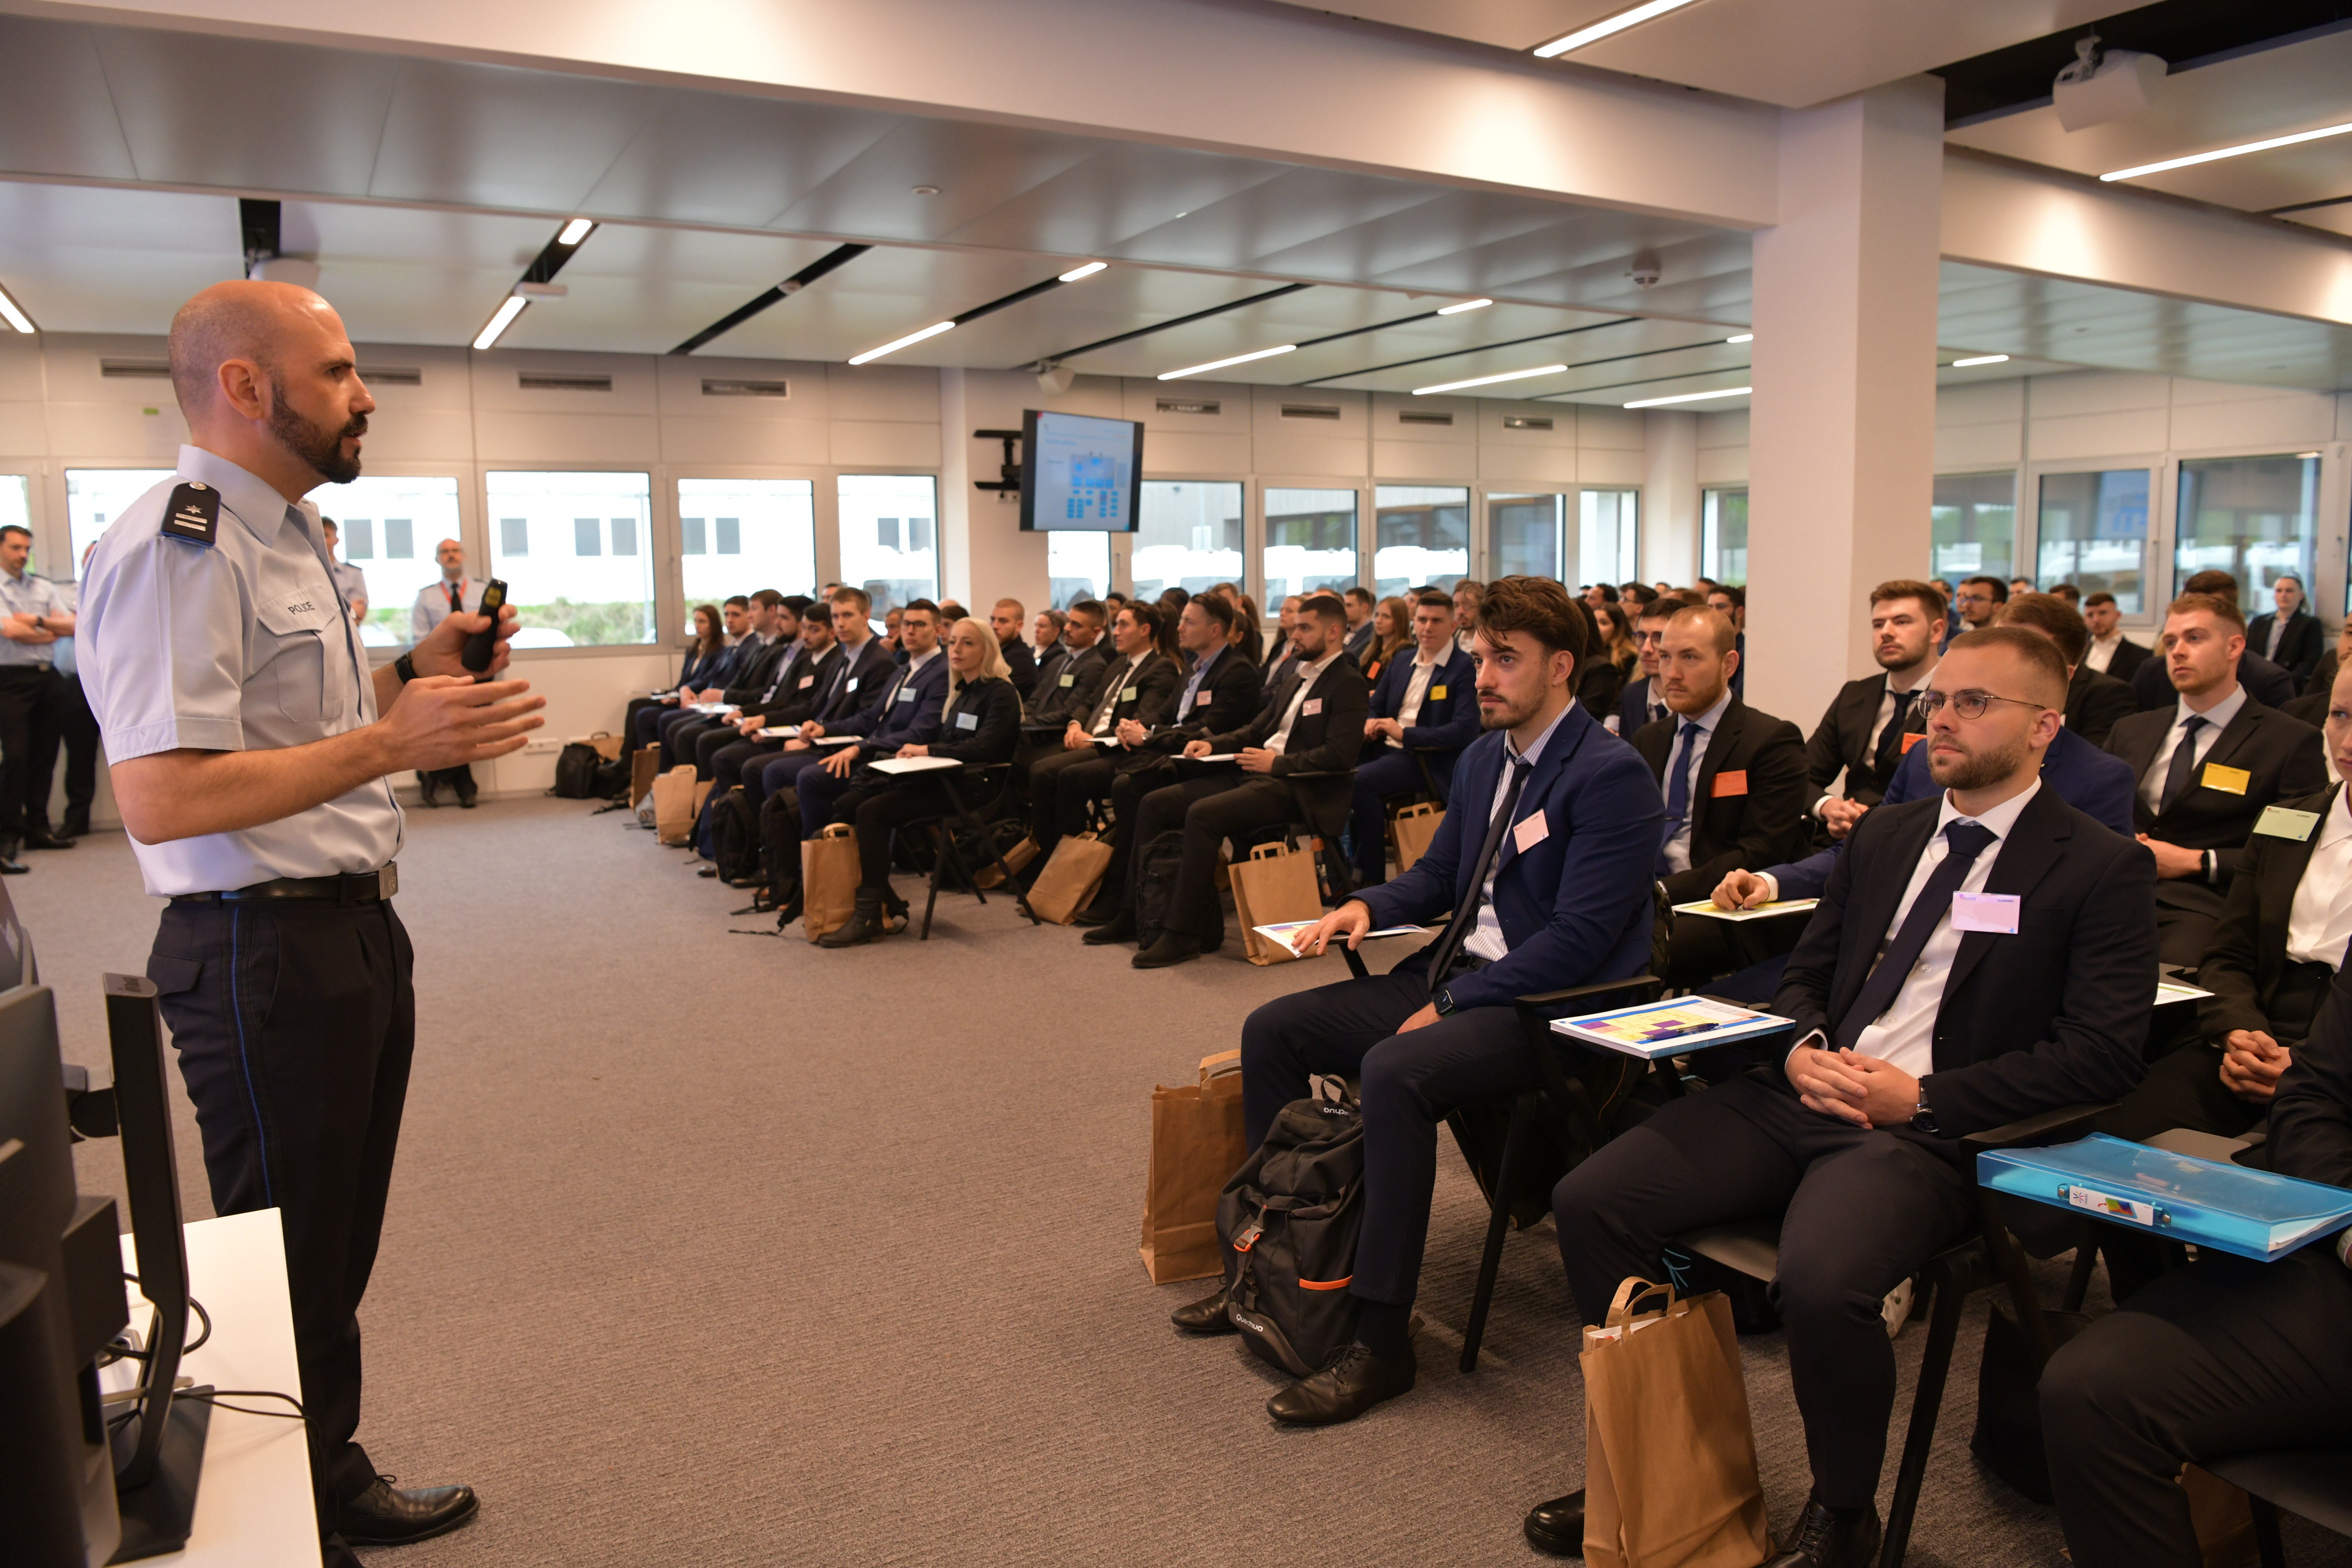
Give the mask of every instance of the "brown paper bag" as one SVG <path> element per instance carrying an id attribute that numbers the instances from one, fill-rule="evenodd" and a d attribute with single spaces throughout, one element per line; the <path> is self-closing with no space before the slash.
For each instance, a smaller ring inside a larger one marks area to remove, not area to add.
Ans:
<path id="1" fill-rule="evenodd" d="M 1093 900 L 1117 850 L 1092 832 L 1061 837 L 1026 898 L 1030 909 L 1043 921 L 1067 925 Z"/>
<path id="2" fill-rule="evenodd" d="M 1268 940 L 1253 930 L 1255 925 L 1318 920 L 1324 912 L 1312 855 L 1279 843 L 1257 846 L 1245 860 L 1234 863 L 1230 872 L 1237 920 L 1243 930 L 1244 954 L 1253 964 L 1264 966 L 1293 961 L 1298 957 L 1286 944 Z"/>
<path id="3" fill-rule="evenodd" d="M 1034 839 L 1025 835 L 1017 844 L 1003 851 L 1004 866 L 1016 875 L 1037 858 L 1041 851 Z M 983 889 L 995 888 L 1005 879 L 992 860 L 980 866 L 974 876 L 974 881 Z"/>
<path id="4" fill-rule="evenodd" d="M 1154 1285 L 1221 1274 L 1224 1257 L 1215 1231 L 1215 1211 L 1223 1186 L 1245 1158 L 1239 1050 L 1231 1050 L 1201 1059 L 1198 1084 L 1154 1087 L 1151 1104 L 1151 1145 L 1139 1252 Z"/>
<path id="5" fill-rule="evenodd" d="M 1580 1357 L 1587 1405 L 1585 1559 L 1591 1568 L 1755 1568 L 1771 1553 L 1745 1388 L 1727 1299 L 1720 1291 L 1678 1300 L 1671 1287 L 1629 1278 L 1618 1289 L 1604 1325 L 1585 1330 Z M 1665 1296 L 1662 1311 L 1633 1314 L 1633 1303 L 1654 1294 Z"/>
<path id="6" fill-rule="evenodd" d="M 835 823 L 824 828 L 817 838 L 803 842 L 803 921 L 805 936 L 813 942 L 848 923 L 854 912 L 856 892 L 863 875 L 854 829 L 849 824 Z"/>
<path id="7" fill-rule="evenodd" d="M 684 846 L 691 843 L 697 813 L 698 793 L 693 764 L 681 764 L 655 778 L 652 789 L 658 841 L 667 846 Z"/>
<path id="8" fill-rule="evenodd" d="M 2186 1465 L 2178 1481 L 2187 1493 L 2203 1568 L 2252 1568 L 2260 1558 L 2249 1499 L 2242 1489 L 2194 1465 Z"/>
<path id="9" fill-rule="evenodd" d="M 605 731 L 599 731 L 585 736 L 574 737 L 574 741 L 591 745 L 604 762 L 617 761 L 624 748 L 623 738 Z"/>
<path id="10" fill-rule="evenodd" d="M 1411 868 L 1428 848 L 1444 819 L 1444 812 L 1433 804 L 1423 802 L 1402 808 L 1392 820 L 1392 832 L 1397 849 L 1399 877 Z"/>
<path id="11" fill-rule="evenodd" d="M 634 810 L 650 792 L 659 771 L 659 746 L 655 744 L 646 746 L 632 754 L 632 771 L 629 793 L 630 808 Z"/>

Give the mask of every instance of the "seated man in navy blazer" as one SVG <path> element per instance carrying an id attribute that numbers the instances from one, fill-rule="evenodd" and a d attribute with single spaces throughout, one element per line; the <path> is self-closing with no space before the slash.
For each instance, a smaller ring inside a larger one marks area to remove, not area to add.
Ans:
<path id="1" fill-rule="evenodd" d="M 803 723 L 801 740 L 811 742 L 828 736 L 856 736 L 853 743 L 811 749 L 818 760 L 802 767 L 792 782 L 798 792 L 803 839 L 814 838 L 834 818 L 835 802 L 849 789 L 849 779 L 862 764 L 896 755 L 901 746 L 928 743 L 940 730 L 951 670 L 940 644 L 942 610 L 929 600 L 918 599 L 904 607 L 900 637 L 909 662 L 891 672 L 879 702 L 829 723 L 814 720 Z"/>
<path id="2" fill-rule="evenodd" d="M 1356 1341 L 1318 1373 L 1285 1387 L 1267 1405 L 1276 1421 L 1299 1426 L 1344 1422 L 1411 1388 L 1417 1375 L 1409 1327 L 1430 1216 L 1438 1125 L 1454 1107 L 1530 1089 L 1537 1077 L 1511 1004 L 1517 995 L 1637 975 L 1648 961 L 1653 914 L 1652 868 L 1664 816 L 1648 769 L 1572 699 L 1576 664 L 1587 653 L 1587 625 L 1557 581 L 1511 576 L 1488 586 L 1475 618 L 1475 693 L 1485 732 L 1454 768 L 1455 802 L 1428 851 L 1399 878 L 1347 901 L 1293 942 L 1304 953 L 1388 924 L 1427 921 L 1452 911 L 1444 935 L 1385 974 L 1349 980 L 1265 1004 L 1244 1024 L 1242 1045 L 1246 1137 L 1255 1148 L 1285 1104 L 1307 1095 L 1310 1073 L 1360 1074 L 1366 1158 L 1364 1221 L 1349 1291 L 1361 1306 Z M 1223 1289 L 1176 1312 L 1177 1326 L 1196 1332 L 1231 1332 Z"/>
<path id="3" fill-rule="evenodd" d="M 2065 803 L 2040 779 L 2042 754 L 2061 731 L 2067 667 L 2049 639 L 2022 627 L 1993 626 L 1954 640 L 1923 700 L 1937 797 L 1871 811 L 1856 825 L 1770 1009 L 1794 1021 L 1796 1039 L 1782 1060 L 1667 1106 L 1593 1153 L 1554 1189 L 1559 1247 L 1584 1322 L 1599 1323 L 1626 1277 L 1659 1278 L 1661 1247 L 1684 1231 L 1735 1220 L 1782 1216 L 1773 1300 L 1786 1325 L 1790 1372 L 1813 1477 L 1794 1543 L 1770 1568 L 1862 1568 L 1875 1561 L 1881 1529 L 1874 1505 L 1896 1385 L 1895 1360 L 1881 1313 L 1884 1296 L 1971 1228 L 1978 1207 L 1962 1136 L 2063 1107 L 2118 1098 L 2137 1082 L 2158 974 L 2154 857 Z M 1581 1548 L 1582 1492 L 1538 1506 L 1526 1524 L 1537 1545 Z"/>
<path id="4" fill-rule="evenodd" d="M 1479 734 L 1479 712 L 1473 689 L 1472 660 L 1454 644 L 1454 608 L 1448 595 L 1433 589 L 1419 595 L 1413 607 L 1414 657 L 1391 658 L 1372 690 L 1365 729 L 1365 751 L 1357 766 L 1350 823 L 1359 887 L 1386 880 L 1384 801 L 1423 787 L 1423 762 L 1443 804 L 1447 798 L 1449 783 L 1457 755 Z"/>

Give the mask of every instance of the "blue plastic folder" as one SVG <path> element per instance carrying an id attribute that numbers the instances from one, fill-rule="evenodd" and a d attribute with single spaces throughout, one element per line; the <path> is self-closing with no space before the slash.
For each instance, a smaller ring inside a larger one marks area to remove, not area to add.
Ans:
<path id="1" fill-rule="evenodd" d="M 2156 1234 L 2181 1243 L 2267 1262 L 2352 1224 L 2352 1191 L 2179 1154 L 2099 1133 L 2078 1142 L 2052 1147 L 1979 1152 L 1978 1182 L 1995 1191 Z"/>

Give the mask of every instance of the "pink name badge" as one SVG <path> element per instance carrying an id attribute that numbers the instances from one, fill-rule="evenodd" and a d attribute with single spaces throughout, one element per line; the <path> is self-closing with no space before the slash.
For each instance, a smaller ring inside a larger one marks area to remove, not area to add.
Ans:
<path id="1" fill-rule="evenodd" d="M 1515 824 L 1513 831 L 1515 849 L 1523 854 L 1548 839 L 1549 832 L 1545 813 L 1539 808 L 1536 813 Z"/>
<path id="2" fill-rule="evenodd" d="M 1206 706 L 1211 703 L 1213 694 L 1205 689 L 1198 693 L 1195 701 L 1195 707 Z"/>
<path id="3" fill-rule="evenodd" d="M 1322 699 L 1309 699 L 1302 705 L 1301 717 L 1319 715 L 1322 710 Z"/>
<path id="4" fill-rule="evenodd" d="M 1958 891 L 1952 896 L 1951 924 L 1955 931 L 2017 934 L 2021 896 Z"/>

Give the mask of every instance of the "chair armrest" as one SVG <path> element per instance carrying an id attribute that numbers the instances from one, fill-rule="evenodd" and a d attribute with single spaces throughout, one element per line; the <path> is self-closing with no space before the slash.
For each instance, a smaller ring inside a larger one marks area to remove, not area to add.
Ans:
<path id="1" fill-rule="evenodd" d="M 1969 1154 L 1993 1150 L 2041 1146 L 2069 1141 L 2087 1134 L 2096 1118 L 2114 1108 L 2114 1102 L 2069 1106 L 1960 1138 L 1962 1149 Z"/>
<path id="2" fill-rule="evenodd" d="M 1647 991 L 1649 1000 L 1663 993 L 1664 981 L 1647 973 L 1619 981 L 1597 983 L 1546 993 L 1527 994 L 1515 998 L 1515 1005 L 1525 1011 L 1533 1011 L 1590 997 L 1635 990 Z"/>

